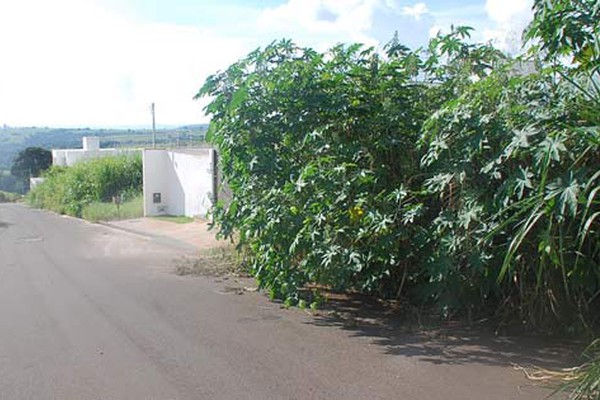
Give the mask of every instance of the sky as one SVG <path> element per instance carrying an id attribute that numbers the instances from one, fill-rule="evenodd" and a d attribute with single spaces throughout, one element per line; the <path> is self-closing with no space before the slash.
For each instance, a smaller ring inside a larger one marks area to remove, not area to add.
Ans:
<path id="1" fill-rule="evenodd" d="M 469 25 L 476 29 L 473 40 L 492 41 L 500 48 L 513 52 L 518 49 L 520 33 L 531 18 L 531 0 L 215 0 L 0 0 L 0 126 L 89 127 L 151 127 L 150 103 L 156 103 L 156 120 L 159 127 L 204 123 L 209 120 L 202 110 L 206 102 L 192 99 L 209 75 L 225 68 L 251 51 L 283 38 L 324 51 L 335 44 L 358 42 L 379 47 L 389 41 L 396 30 L 402 42 L 411 47 L 423 45 L 439 31 L 447 31 L 451 25 Z"/>

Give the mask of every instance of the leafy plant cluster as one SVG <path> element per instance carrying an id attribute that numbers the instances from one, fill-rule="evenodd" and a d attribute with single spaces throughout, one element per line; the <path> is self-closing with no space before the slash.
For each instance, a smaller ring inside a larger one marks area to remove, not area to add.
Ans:
<path id="1" fill-rule="evenodd" d="M 599 192 L 600 188 L 600 97 L 598 64 L 588 60 L 598 60 L 598 18 L 586 19 L 587 26 L 561 31 L 561 25 L 541 23 L 547 18 L 577 18 L 583 6 L 563 0 L 536 1 L 536 19 L 527 33 L 545 53 L 543 58 L 511 60 L 490 45 L 468 43 L 470 29 L 462 27 L 432 39 L 428 47 L 412 51 L 393 39 L 382 54 L 360 45 L 338 46 L 323 54 L 283 40 L 255 52 L 207 80 L 197 96 L 212 96 L 207 112 L 213 116 L 208 135 L 218 147 L 224 177 L 233 194 L 231 203 L 217 205 L 214 216 L 223 236 L 237 238 L 261 286 L 290 305 L 300 302 L 299 289 L 308 283 L 396 298 L 407 298 L 414 304 L 436 304 L 444 316 L 464 311 L 492 316 L 532 328 L 591 329 L 600 322 Z M 597 3 L 582 0 L 582 4 L 598 15 Z M 573 62 L 569 67 L 558 61 L 570 52 Z"/>
<path id="2" fill-rule="evenodd" d="M 141 193 L 143 182 L 141 155 L 134 156 L 121 156 L 107 157 L 78 163 L 70 167 L 60 167 L 54 166 L 44 173 L 44 182 L 33 188 L 27 195 L 27 201 L 33 206 L 52 210 L 58 213 L 81 217 L 84 209 L 87 205 L 97 202 L 110 202 L 113 196 L 121 195 L 124 200 L 130 199 Z"/>
<path id="3" fill-rule="evenodd" d="M 0 203 L 13 202 L 17 201 L 20 197 L 18 194 L 9 192 L 0 191 Z"/>

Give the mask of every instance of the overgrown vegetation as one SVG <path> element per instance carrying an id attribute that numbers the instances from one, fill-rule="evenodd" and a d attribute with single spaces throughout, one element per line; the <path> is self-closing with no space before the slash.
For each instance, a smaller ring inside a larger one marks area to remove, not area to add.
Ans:
<path id="1" fill-rule="evenodd" d="M 125 198 L 121 204 L 116 204 L 109 202 L 95 202 L 88 204 L 83 207 L 81 217 L 86 220 L 93 222 L 140 218 L 143 216 L 143 197 L 139 194 L 134 194 L 133 197 Z"/>
<path id="2" fill-rule="evenodd" d="M 594 400 L 600 398 L 600 339 L 596 339 L 584 352 L 585 364 L 571 370 L 568 376 L 569 383 L 563 387 L 563 391 L 570 391 L 569 400 Z"/>
<path id="3" fill-rule="evenodd" d="M 23 189 L 23 193 L 30 189 L 30 178 L 39 177 L 41 173 L 49 168 L 52 164 L 52 154 L 49 150 L 39 147 L 27 147 L 16 155 L 10 171 L 11 175 L 17 178 L 20 182 L 19 186 Z"/>
<path id="4" fill-rule="evenodd" d="M 598 5 L 592 1 L 572 2 L 557 0 L 536 3 L 536 18 L 527 35 L 545 51 L 544 58 L 512 60 L 489 45 L 468 43 L 469 27 L 434 37 L 427 48 L 413 51 L 392 40 L 384 55 L 358 45 L 338 46 L 323 54 L 285 40 L 254 52 L 206 81 L 198 96 L 213 96 L 207 110 L 213 117 L 208 133 L 219 148 L 224 178 L 234 194 L 231 204 L 219 204 L 214 215 L 223 236 L 237 234 L 260 285 L 274 297 L 292 304 L 299 302 L 299 289 L 308 283 L 408 299 L 412 304 L 435 305 L 446 318 L 458 313 L 481 315 L 547 332 L 592 332 L 600 321 L 600 279 L 598 234 L 600 164 L 599 137 L 600 99 L 598 63 Z M 577 28 L 562 30 L 560 25 L 543 22 L 562 17 Z M 557 61 L 566 54 L 575 60 L 571 67 Z M 527 75 L 523 68 L 535 65 Z M 593 17 L 578 18 L 589 11 Z"/>
<path id="5" fill-rule="evenodd" d="M 236 236 L 261 287 L 287 304 L 300 303 L 299 289 L 311 284 L 405 299 L 412 305 L 437 307 L 443 317 L 456 315 L 485 316 L 499 325 L 508 324 L 546 333 L 596 334 L 600 323 L 600 4 L 596 0 L 535 0 L 534 20 L 525 34 L 531 49 L 530 56 L 512 60 L 489 45 L 468 43 L 470 29 L 462 27 L 432 39 L 428 47 L 412 51 L 393 39 L 383 55 L 359 45 L 338 46 L 323 54 L 285 40 L 256 51 L 207 80 L 197 96 L 212 96 L 206 111 L 213 116 L 208 135 L 218 147 L 224 177 L 232 192 L 232 202 L 216 206 L 215 220 L 223 237 Z M 597 356 L 578 372 L 573 398 L 597 398 L 600 370 Z"/>
<path id="6" fill-rule="evenodd" d="M 125 201 L 131 200 L 126 207 L 138 208 L 139 200 L 132 200 L 141 194 L 143 181 L 141 156 L 118 156 L 97 159 L 78 163 L 71 167 L 51 167 L 44 175 L 45 181 L 34 188 L 27 194 L 27 201 L 34 206 L 77 217 L 82 217 L 84 210 L 90 215 L 96 211 L 100 212 L 99 206 L 93 204 L 111 202 L 113 197 L 119 195 Z"/>
<path id="7" fill-rule="evenodd" d="M 0 191 L 0 203 L 13 202 L 14 202 L 21 198 L 20 194 L 15 193 Z"/>

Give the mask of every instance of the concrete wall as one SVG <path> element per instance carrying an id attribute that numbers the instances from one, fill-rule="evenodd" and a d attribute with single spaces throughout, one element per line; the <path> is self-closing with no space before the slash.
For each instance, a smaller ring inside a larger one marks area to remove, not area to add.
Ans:
<path id="1" fill-rule="evenodd" d="M 73 149 L 63 149 L 59 150 L 52 150 L 53 165 L 62 166 L 71 166 L 78 162 L 98 158 L 110 156 L 139 154 L 140 150 L 130 149 L 101 149 L 95 150 Z"/>
<path id="2" fill-rule="evenodd" d="M 100 149 L 100 142 L 98 137 L 83 137 L 82 141 L 83 149 L 53 149 L 52 151 L 53 165 L 62 166 L 71 166 L 78 162 L 98 158 L 110 156 L 139 154 L 140 150 L 130 149 Z"/>
<path id="3" fill-rule="evenodd" d="M 183 215 L 191 217 L 205 217 L 211 208 L 215 192 L 213 168 L 215 153 L 214 149 L 176 150 L 162 150 L 148 149 L 143 151 L 144 199 L 144 216 L 166 215 Z"/>
<path id="4" fill-rule="evenodd" d="M 83 150 L 90 151 L 100 150 L 100 144 L 99 137 L 83 137 Z"/>

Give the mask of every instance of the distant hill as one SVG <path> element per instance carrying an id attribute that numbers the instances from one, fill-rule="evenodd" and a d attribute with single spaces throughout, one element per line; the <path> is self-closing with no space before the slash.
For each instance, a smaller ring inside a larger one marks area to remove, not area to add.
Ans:
<path id="1" fill-rule="evenodd" d="M 100 143 L 102 148 L 113 147 L 147 147 L 152 145 L 152 131 L 148 129 L 94 129 L 86 128 L 74 129 L 27 127 L 14 128 L 5 126 L 0 128 L 0 170 L 9 170 L 16 154 L 27 147 L 40 147 L 48 149 L 69 148 L 81 148 L 83 136 L 100 136 Z M 156 144 L 161 147 L 190 146 L 203 143 L 208 125 L 191 125 L 170 129 L 156 129 Z"/>

